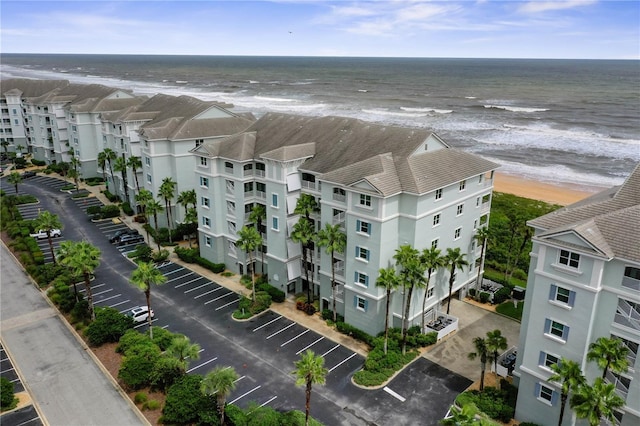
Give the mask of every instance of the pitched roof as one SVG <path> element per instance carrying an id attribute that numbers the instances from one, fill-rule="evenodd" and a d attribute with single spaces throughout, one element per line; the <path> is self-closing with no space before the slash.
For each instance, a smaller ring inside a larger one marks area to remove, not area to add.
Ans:
<path id="1" fill-rule="evenodd" d="M 242 150 L 232 149 L 235 144 L 253 144 L 252 159 L 270 159 L 279 161 L 302 160 L 299 170 L 315 174 L 319 179 L 347 186 L 366 180 L 378 193 L 387 196 L 402 191 L 422 194 L 455 182 L 496 169 L 498 165 L 474 155 L 451 148 L 439 141 L 440 148 L 425 153 L 415 154 L 432 134 L 429 130 L 379 125 L 352 118 L 336 117 L 310 117 L 268 112 L 243 133 L 252 133 L 251 138 L 243 138 L 238 135 L 232 135 L 223 142 L 212 142 L 210 147 L 200 147 L 195 151 L 231 159 L 246 160 L 250 149 L 249 145 Z M 242 158 L 237 157 L 240 150 L 243 154 Z"/>
<path id="2" fill-rule="evenodd" d="M 560 233 L 572 231 L 589 243 L 605 256 L 609 258 L 617 257 L 640 262 L 640 195 L 640 163 L 633 171 L 621 186 L 604 191 L 586 199 L 530 221 L 529 225 L 542 231 L 535 238 L 549 239 Z"/>
<path id="3" fill-rule="evenodd" d="M 16 79 L 4 79 L 0 81 L 0 90 L 2 94 L 20 94 L 24 98 L 29 98 L 38 97 L 57 89 L 64 87 L 70 84 L 68 80 L 40 80 L 15 78 Z"/>

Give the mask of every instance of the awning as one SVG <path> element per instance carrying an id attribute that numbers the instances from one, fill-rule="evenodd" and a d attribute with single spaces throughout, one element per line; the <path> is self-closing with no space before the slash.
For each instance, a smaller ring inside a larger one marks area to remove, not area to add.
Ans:
<path id="1" fill-rule="evenodd" d="M 298 194 L 294 194 L 296 195 L 291 195 L 287 196 L 287 213 L 289 214 L 293 214 L 299 197 Z"/>
<path id="2" fill-rule="evenodd" d="M 298 259 L 287 264 L 287 271 L 288 281 L 290 281 L 299 278 L 301 275 L 301 263 Z"/>
<path id="3" fill-rule="evenodd" d="M 293 173 L 286 176 L 287 188 L 288 192 L 291 192 L 296 191 L 301 189 L 301 184 L 300 177 L 298 173 Z"/>

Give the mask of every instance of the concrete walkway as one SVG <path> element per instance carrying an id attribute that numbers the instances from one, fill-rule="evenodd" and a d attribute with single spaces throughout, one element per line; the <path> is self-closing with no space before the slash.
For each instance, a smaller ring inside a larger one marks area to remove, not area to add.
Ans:
<path id="1" fill-rule="evenodd" d="M 31 395 L 34 405 L 44 424 L 57 425 L 142 425 L 149 424 L 107 372 L 103 370 L 91 352 L 69 327 L 66 322 L 48 302 L 5 246 L 0 244 L 0 261 L 2 269 L 0 293 L 0 309 L 2 313 L 0 332 L 5 349 L 15 363 L 15 367 L 25 387 Z"/>

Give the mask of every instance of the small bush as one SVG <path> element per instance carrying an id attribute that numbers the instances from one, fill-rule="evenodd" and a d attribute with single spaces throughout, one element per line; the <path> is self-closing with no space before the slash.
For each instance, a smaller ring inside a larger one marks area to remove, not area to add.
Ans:
<path id="1" fill-rule="evenodd" d="M 511 297 L 511 288 L 507 287 L 503 287 L 497 291 L 494 295 L 493 303 L 496 304 L 500 304 Z"/>
<path id="2" fill-rule="evenodd" d="M 89 216 L 93 216 L 101 213 L 102 207 L 98 205 L 91 205 L 93 206 L 89 206 L 86 210 L 86 212 Z"/>
<path id="3" fill-rule="evenodd" d="M 46 164 L 47 163 L 43 160 L 31 159 L 31 163 L 35 166 L 45 166 Z"/>
<path id="4" fill-rule="evenodd" d="M 363 331 L 346 323 L 342 322 L 336 322 L 336 328 L 342 333 L 348 335 L 357 339 L 371 346 L 373 343 L 374 338 L 370 335 Z"/>
<path id="5" fill-rule="evenodd" d="M 18 398 L 15 397 L 14 390 L 14 384 L 5 377 L 0 377 L 0 410 L 3 411 L 10 410 L 16 407 L 18 403 Z"/>
<path id="6" fill-rule="evenodd" d="M 199 256 L 199 249 L 193 248 L 189 248 L 175 247 L 174 251 L 178 256 L 180 259 L 186 262 L 191 263 L 195 263 L 195 258 Z"/>
<path id="7" fill-rule="evenodd" d="M 151 253 L 151 259 L 156 263 L 160 263 L 168 259 L 168 258 L 170 254 L 168 250 L 164 249 L 161 250 L 156 252 Z"/>
<path id="8" fill-rule="evenodd" d="M 150 384 L 152 380 L 152 374 L 156 364 L 160 357 L 160 351 L 158 347 L 154 345 L 143 344 L 129 348 L 122 362 L 118 373 L 118 377 L 124 384 L 128 388 L 133 390 L 141 388 Z"/>
<path id="9" fill-rule="evenodd" d="M 490 299 L 491 296 L 490 293 L 486 292 L 480 292 L 480 302 L 483 303 L 488 303 Z"/>
<path id="10" fill-rule="evenodd" d="M 147 335 L 143 334 L 134 329 L 129 329 L 121 336 L 118 342 L 118 346 L 116 348 L 114 352 L 124 354 L 132 347 L 141 345 L 146 344 L 153 344 Z"/>
<path id="11" fill-rule="evenodd" d="M 258 290 L 267 292 L 271 297 L 272 301 L 277 303 L 281 303 L 285 301 L 286 295 L 284 292 L 271 285 L 267 283 L 262 283 L 257 286 Z"/>
<path id="12" fill-rule="evenodd" d="M 105 343 L 112 342 L 118 342 L 120 338 L 124 335 L 127 330 L 133 327 L 133 319 L 127 316 L 122 314 L 115 309 L 106 307 L 100 308 L 100 307 L 95 310 L 96 319 L 84 330 L 91 346 L 99 346 Z"/>
<path id="13" fill-rule="evenodd" d="M 176 381 L 168 390 L 164 407 L 162 411 L 163 415 L 163 423 L 168 424 L 189 424 L 198 422 L 200 412 L 205 411 L 211 406 L 215 406 L 215 401 L 213 397 L 208 397 L 202 393 L 200 388 L 202 379 L 201 375 L 185 375 Z"/>
<path id="14" fill-rule="evenodd" d="M 131 206 L 129 202 L 124 202 L 121 204 L 121 208 L 123 212 L 129 216 L 130 216 L 134 215 L 134 211 Z"/>
<path id="15" fill-rule="evenodd" d="M 103 219 L 117 217 L 120 215 L 120 208 L 116 205 L 111 204 L 113 205 L 107 205 L 102 207 L 101 211 L 101 215 Z"/>
<path id="16" fill-rule="evenodd" d="M 153 341 L 162 351 L 166 351 L 172 343 L 175 338 L 183 335 L 177 333 L 173 333 L 166 329 L 157 326 L 153 326 Z"/>
<path id="17" fill-rule="evenodd" d="M 144 392 L 139 392 L 134 396 L 134 400 L 135 404 L 142 404 L 146 402 L 147 402 L 148 398 L 147 394 Z"/>
<path id="18" fill-rule="evenodd" d="M 147 410 L 151 411 L 159 409 L 161 404 L 160 405 L 160 401 L 156 400 L 150 400 L 146 402 L 145 402 L 142 407 L 143 410 Z"/>
<path id="19" fill-rule="evenodd" d="M 150 382 L 152 387 L 166 392 L 169 387 L 175 383 L 175 381 L 185 374 L 185 366 L 183 362 L 169 355 L 161 356 L 156 362 L 150 374 Z"/>

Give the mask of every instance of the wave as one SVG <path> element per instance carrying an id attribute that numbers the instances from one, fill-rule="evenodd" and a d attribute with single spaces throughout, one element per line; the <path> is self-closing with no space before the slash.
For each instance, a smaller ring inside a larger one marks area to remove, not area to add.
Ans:
<path id="1" fill-rule="evenodd" d="M 418 118 L 419 117 L 426 117 L 430 115 L 426 113 L 420 113 L 398 112 L 386 110 L 372 109 L 362 109 L 363 112 L 368 114 L 377 115 L 387 116 L 406 117 Z"/>
<path id="2" fill-rule="evenodd" d="M 283 102 L 296 102 L 296 100 L 292 99 L 284 98 L 280 98 L 261 96 L 254 96 L 255 99 L 263 101 L 280 103 Z"/>
<path id="3" fill-rule="evenodd" d="M 433 112 L 441 114 L 449 114 L 453 112 L 453 110 L 447 110 L 431 108 L 420 108 L 404 107 L 400 107 L 401 110 L 409 112 Z"/>
<path id="4" fill-rule="evenodd" d="M 489 109 L 499 109 L 508 111 L 513 112 L 525 112 L 529 113 L 550 111 L 548 108 L 537 108 L 519 107 L 499 105 L 493 105 L 489 104 L 484 106 L 484 108 Z"/>

